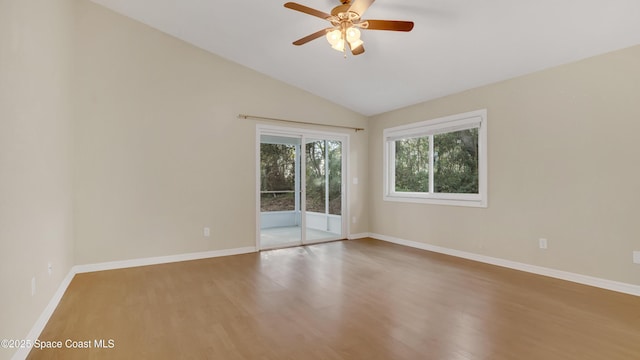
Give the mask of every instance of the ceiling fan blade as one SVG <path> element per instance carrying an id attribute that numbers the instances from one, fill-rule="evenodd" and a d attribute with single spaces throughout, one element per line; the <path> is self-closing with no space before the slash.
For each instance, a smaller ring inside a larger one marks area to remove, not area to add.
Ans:
<path id="1" fill-rule="evenodd" d="M 364 45 L 360 45 L 360 46 L 351 49 L 352 54 L 355 56 L 355 55 L 359 55 L 365 52 Z"/>
<path id="2" fill-rule="evenodd" d="M 353 4 L 351 6 L 348 11 L 354 12 L 358 14 L 361 18 L 362 17 L 364 13 L 371 5 L 375 0 L 354 0 Z"/>
<path id="3" fill-rule="evenodd" d="M 362 29 L 375 30 L 402 31 L 407 32 L 412 30 L 415 24 L 411 21 L 405 21 L 383 20 L 367 20 L 368 26 L 363 26 Z"/>
<path id="4" fill-rule="evenodd" d="M 284 4 L 284 7 L 294 10 L 298 11 L 314 16 L 324 19 L 330 18 L 332 16 L 329 14 L 312 8 L 296 3 L 292 2 L 288 2 Z"/>
<path id="5" fill-rule="evenodd" d="M 306 36 L 300 39 L 293 42 L 293 44 L 299 46 L 323 36 L 328 32 L 326 31 L 331 29 L 329 28 L 327 29 L 323 29 L 316 32 L 312 34 Z"/>

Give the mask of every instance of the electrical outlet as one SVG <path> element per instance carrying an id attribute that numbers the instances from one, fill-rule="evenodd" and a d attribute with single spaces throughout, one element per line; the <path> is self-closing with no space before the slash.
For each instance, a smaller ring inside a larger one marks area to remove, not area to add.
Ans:
<path id="1" fill-rule="evenodd" d="M 52 273 L 52 268 L 53 270 L 52 264 L 53 263 L 49 262 L 47 267 L 48 273 L 51 277 Z"/>
<path id="2" fill-rule="evenodd" d="M 354 215 L 352 218 L 352 223 L 355 224 L 357 223 L 357 219 Z"/>
<path id="3" fill-rule="evenodd" d="M 210 228 L 206 227 L 205 226 L 203 233 L 204 237 L 210 237 Z"/>
<path id="4" fill-rule="evenodd" d="M 32 277 L 31 284 L 31 294 L 33 297 L 36 293 L 36 278 L 34 277 Z"/>
<path id="5" fill-rule="evenodd" d="M 640 251 L 633 251 L 633 262 L 637 264 L 640 264 Z"/>
<path id="6" fill-rule="evenodd" d="M 547 239 L 543 238 L 540 238 L 539 241 L 539 248 L 542 249 L 547 249 L 548 247 L 548 243 Z"/>

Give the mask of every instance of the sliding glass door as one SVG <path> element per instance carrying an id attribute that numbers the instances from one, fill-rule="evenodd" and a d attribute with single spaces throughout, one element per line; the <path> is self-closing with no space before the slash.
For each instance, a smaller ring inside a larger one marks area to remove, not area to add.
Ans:
<path id="1" fill-rule="evenodd" d="M 337 140 L 317 139 L 307 139 L 305 143 L 306 173 L 305 202 L 306 206 L 305 213 L 305 238 L 308 243 L 341 238 L 342 226 L 342 142 Z"/>
<path id="2" fill-rule="evenodd" d="M 344 196 L 344 160 L 342 156 L 345 140 L 344 135 L 321 134 L 258 128 L 259 141 L 257 158 L 259 211 L 258 215 L 257 244 L 260 249 L 279 248 L 341 239 L 345 237 L 346 227 L 343 220 Z"/>
<path id="3" fill-rule="evenodd" d="M 272 248 L 301 245 L 302 241 L 302 212 L 301 195 L 302 191 L 301 176 L 301 137 L 290 137 L 264 134 L 260 138 L 260 234 L 261 248 Z"/>

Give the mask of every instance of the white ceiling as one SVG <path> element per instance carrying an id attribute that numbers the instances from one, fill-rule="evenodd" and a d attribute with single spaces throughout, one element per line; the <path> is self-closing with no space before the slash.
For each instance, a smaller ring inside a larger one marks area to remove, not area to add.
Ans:
<path id="1" fill-rule="evenodd" d="M 332 49 L 323 37 L 299 47 L 290 44 L 295 40 L 326 27 L 327 21 L 282 7 L 287 0 L 92 0 L 113 10 L 230 60 L 327 99 L 364 115 L 373 115 L 535 71 L 633 45 L 640 44 L 640 0 L 377 0 L 364 15 L 365 19 L 411 20 L 416 24 L 412 32 L 362 31 L 366 53 L 355 57 L 343 55 Z M 326 12 L 338 4 L 339 0 L 299 0 L 295 2 Z"/>

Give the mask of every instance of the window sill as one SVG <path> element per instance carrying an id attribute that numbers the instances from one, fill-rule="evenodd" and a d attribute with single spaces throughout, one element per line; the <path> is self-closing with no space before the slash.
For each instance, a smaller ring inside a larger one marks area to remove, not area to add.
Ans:
<path id="1" fill-rule="evenodd" d="M 382 197 L 384 201 L 427 204 L 438 205 L 460 206 L 467 207 L 471 207 L 488 208 L 487 200 L 471 200 L 449 199 L 421 197 L 398 196 L 394 196 L 386 195 Z"/>

